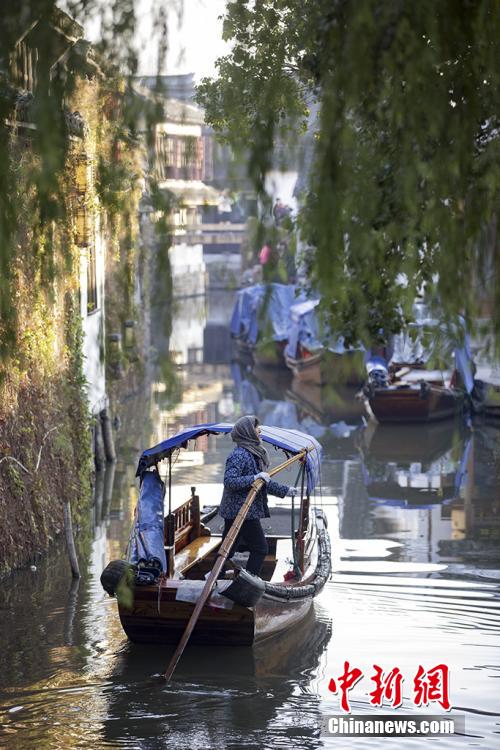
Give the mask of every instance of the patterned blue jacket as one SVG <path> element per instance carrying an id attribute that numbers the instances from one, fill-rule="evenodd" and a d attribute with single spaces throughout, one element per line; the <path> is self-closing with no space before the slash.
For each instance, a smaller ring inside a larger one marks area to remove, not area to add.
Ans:
<path id="1" fill-rule="evenodd" d="M 226 460 L 224 479 L 224 490 L 218 513 L 225 519 L 232 519 L 236 517 L 249 492 L 255 476 L 259 472 L 255 457 L 244 447 L 236 446 Z M 261 489 L 255 498 L 246 516 L 247 520 L 270 517 L 267 500 L 267 493 L 283 498 L 286 494 L 289 488 L 272 480 Z"/>

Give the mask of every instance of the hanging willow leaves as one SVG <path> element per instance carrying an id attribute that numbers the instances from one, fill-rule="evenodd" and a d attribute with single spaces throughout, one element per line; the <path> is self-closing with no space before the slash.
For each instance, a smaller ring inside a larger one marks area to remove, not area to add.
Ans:
<path id="1" fill-rule="evenodd" d="M 276 157 L 276 143 L 294 167 L 300 162 L 301 208 L 298 224 L 312 286 L 322 295 L 322 304 L 335 329 L 343 332 L 351 342 L 360 339 L 368 342 L 399 329 L 411 315 L 411 303 L 424 286 L 445 319 L 463 312 L 471 328 L 479 314 L 492 316 L 496 338 L 500 340 L 500 254 L 498 250 L 497 215 L 500 194 L 499 75 L 500 6 L 496 0 L 422 0 L 417 3 L 370 0 L 231 0 L 224 22 L 225 37 L 232 42 L 232 52 L 218 61 L 218 78 L 202 80 L 197 98 L 205 108 L 207 121 L 236 148 L 250 148 L 252 171 L 258 188 L 262 188 L 264 173 Z M 307 134 L 298 144 L 290 135 Z"/>

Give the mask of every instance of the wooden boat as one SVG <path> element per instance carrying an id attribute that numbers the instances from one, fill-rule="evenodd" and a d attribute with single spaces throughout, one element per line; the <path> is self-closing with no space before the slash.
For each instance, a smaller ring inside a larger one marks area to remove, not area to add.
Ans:
<path id="1" fill-rule="evenodd" d="M 230 329 L 239 358 L 246 360 L 250 354 L 256 363 L 263 367 L 274 367 L 285 368 L 284 350 L 287 342 L 291 308 L 295 295 L 295 286 L 276 283 L 258 284 L 241 289 L 237 293 L 231 320 Z"/>
<path id="2" fill-rule="evenodd" d="M 366 400 L 365 404 L 369 413 L 374 416 L 379 423 L 427 422 L 454 417 L 462 411 L 464 404 L 465 390 L 453 386 L 454 378 L 453 373 L 439 370 L 428 370 L 423 367 L 403 367 L 395 373 L 389 371 L 382 357 L 373 357 L 367 362 L 368 380 L 363 390 Z"/>
<path id="3" fill-rule="evenodd" d="M 414 305 L 413 311 L 415 322 L 409 324 L 406 330 L 393 337 L 391 358 L 387 363 L 381 356 L 371 356 L 366 365 L 368 380 L 364 390 L 370 411 L 379 422 L 426 422 L 448 418 L 458 415 L 464 408 L 466 396 L 469 406 L 474 387 L 473 370 L 470 348 L 463 322 L 459 317 L 449 331 L 436 320 L 430 317 L 427 306 L 419 299 Z M 431 363 L 439 363 L 443 369 L 431 369 Z"/>
<path id="4" fill-rule="evenodd" d="M 292 305 L 290 312 L 290 327 L 288 341 L 285 351 L 286 366 L 293 372 L 294 378 L 301 383 L 319 386 L 335 384 L 360 387 L 363 383 L 365 370 L 365 351 L 361 348 L 345 349 L 342 338 L 329 337 L 331 344 L 327 346 L 320 340 L 319 327 L 315 311 L 320 300 L 306 300 Z"/>
<path id="5" fill-rule="evenodd" d="M 222 538 L 210 524 L 216 513 L 201 515 L 199 498 L 193 487 L 191 496 L 185 503 L 165 516 L 164 503 L 164 487 L 157 470 L 157 463 L 167 457 L 170 469 L 174 452 L 202 435 L 228 433 L 233 425 L 208 423 L 185 430 L 142 454 L 137 473 L 141 480 L 141 489 L 126 560 L 112 561 L 102 574 L 101 581 L 106 591 L 117 598 L 120 621 L 130 641 L 152 643 L 176 643 L 180 640 L 206 582 L 204 577 L 213 569 Z M 297 431 L 262 426 L 262 439 L 280 449 L 288 456 L 304 455 L 304 494 L 293 518 L 288 510 L 286 527 L 278 523 L 284 512 L 273 513 L 277 528 L 266 531 L 269 548 L 260 579 L 238 570 L 234 580 L 221 580 L 203 608 L 191 637 L 192 644 L 231 645 L 247 645 L 295 625 L 306 615 L 330 573 L 330 543 L 323 512 L 310 506 L 310 493 L 319 477 L 321 448 L 315 439 Z M 171 471 L 167 485 L 171 487 Z"/>
<path id="6" fill-rule="evenodd" d="M 380 423 L 388 423 L 427 422 L 455 417 L 462 410 L 464 403 L 464 393 L 460 390 L 422 380 L 418 383 L 414 384 L 402 382 L 369 390 L 367 396 L 371 412 Z"/>

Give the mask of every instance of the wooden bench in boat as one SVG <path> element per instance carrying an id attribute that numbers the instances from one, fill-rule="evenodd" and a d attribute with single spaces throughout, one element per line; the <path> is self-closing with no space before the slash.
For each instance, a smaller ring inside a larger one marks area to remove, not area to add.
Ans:
<path id="1" fill-rule="evenodd" d="M 200 536 L 177 553 L 175 558 L 176 572 L 184 574 L 196 565 L 200 563 L 205 557 L 216 550 L 221 545 L 221 538 L 209 536 Z"/>
<path id="2" fill-rule="evenodd" d="M 174 572 L 183 573 L 192 568 L 221 544 L 221 538 L 212 537 L 210 529 L 201 522 L 200 501 L 195 487 L 191 487 L 191 498 L 165 517 L 165 527 L 164 538 L 167 560 L 167 569 L 169 574 Z"/>

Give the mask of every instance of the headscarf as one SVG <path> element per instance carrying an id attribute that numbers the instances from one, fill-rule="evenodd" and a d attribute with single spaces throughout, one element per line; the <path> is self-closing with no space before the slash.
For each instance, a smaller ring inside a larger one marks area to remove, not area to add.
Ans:
<path id="1" fill-rule="evenodd" d="M 269 465 L 269 458 L 267 452 L 260 439 L 256 431 L 256 427 L 258 424 L 258 419 L 252 415 L 240 417 L 234 425 L 230 434 L 232 439 L 237 445 L 246 449 L 255 456 L 259 471 L 267 469 Z"/>

